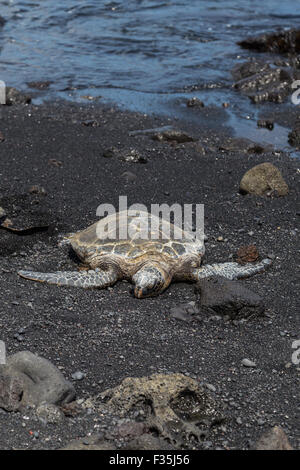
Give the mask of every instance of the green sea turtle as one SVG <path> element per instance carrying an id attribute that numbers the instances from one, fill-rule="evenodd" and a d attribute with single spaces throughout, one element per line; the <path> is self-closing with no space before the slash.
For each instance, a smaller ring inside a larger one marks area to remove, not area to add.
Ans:
<path id="1" fill-rule="evenodd" d="M 88 271 L 43 273 L 28 271 L 19 271 L 19 275 L 27 279 L 54 284 L 66 286 L 105 288 L 112 285 L 118 280 L 125 279 L 134 283 L 134 296 L 141 298 L 158 295 L 167 288 L 172 280 L 179 281 L 196 281 L 201 278 L 218 275 L 232 280 L 247 277 L 262 271 L 272 262 L 269 258 L 255 264 L 250 263 L 243 265 L 233 262 L 200 266 L 205 250 L 203 239 L 195 239 L 195 235 L 147 212 L 141 211 L 135 215 L 130 215 L 126 210 L 104 218 L 85 229 L 67 238 L 79 258 L 90 268 Z"/>

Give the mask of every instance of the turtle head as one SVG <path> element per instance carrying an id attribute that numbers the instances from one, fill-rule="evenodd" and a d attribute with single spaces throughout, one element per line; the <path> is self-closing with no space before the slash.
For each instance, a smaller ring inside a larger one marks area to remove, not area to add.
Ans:
<path id="1" fill-rule="evenodd" d="M 158 264 L 147 264 L 140 269 L 133 277 L 132 279 L 135 285 L 134 292 L 135 297 L 141 298 L 159 295 L 161 292 L 167 288 L 171 281 L 171 276 L 168 271 Z"/>

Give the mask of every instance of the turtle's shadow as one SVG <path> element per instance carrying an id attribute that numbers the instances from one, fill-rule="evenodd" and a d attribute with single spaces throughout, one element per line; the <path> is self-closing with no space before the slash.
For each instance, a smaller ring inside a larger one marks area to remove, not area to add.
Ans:
<path id="1" fill-rule="evenodd" d="M 80 260 L 76 253 L 71 246 L 69 247 L 68 248 L 68 256 L 71 261 L 78 266 L 84 263 Z"/>

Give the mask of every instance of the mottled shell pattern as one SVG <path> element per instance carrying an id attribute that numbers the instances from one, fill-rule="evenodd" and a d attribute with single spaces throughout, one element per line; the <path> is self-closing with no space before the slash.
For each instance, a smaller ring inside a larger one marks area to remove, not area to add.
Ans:
<path id="1" fill-rule="evenodd" d="M 137 257 L 162 253 L 165 259 L 169 258 L 175 260 L 183 256 L 192 254 L 203 257 L 204 253 L 204 245 L 203 240 L 195 238 L 192 232 L 185 231 L 178 227 L 148 212 L 140 211 L 134 215 L 129 215 L 127 210 L 107 216 L 85 229 L 77 233 L 70 238 L 71 245 L 81 258 L 85 259 L 97 254 L 97 256 L 112 254 L 126 259 L 127 262 L 134 261 Z"/>

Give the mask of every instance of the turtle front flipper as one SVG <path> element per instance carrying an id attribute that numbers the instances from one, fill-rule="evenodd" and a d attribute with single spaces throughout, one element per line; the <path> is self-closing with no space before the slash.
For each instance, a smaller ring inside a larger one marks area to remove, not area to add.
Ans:
<path id="1" fill-rule="evenodd" d="M 244 265 L 234 262 L 230 262 L 210 265 L 206 265 L 199 268 L 194 272 L 194 279 L 197 280 L 204 278 L 207 278 L 211 276 L 219 276 L 224 277 L 230 280 L 242 279 L 263 271 L 272 264 L 272 260 L 267 258 L 259 262 L 254 264 L 252 263 L 248 263 Z"/>
<path id="2" fill-rule="evenodd" d="M 61 272 L 45 273 L 29 271 L 19 271 L 18 274 L 22 277 L 30 280 L 48 283 L 49 284 L 55 284 L 61 286 L 71 286 L 87 288 L 104 288 L 112 285 L 116 282 L 118 277 L 116 272 L 112 270 L 107 271 L 103 271 L 96 269 L 98 270 L 93 270 L 77 272 Z"/>

